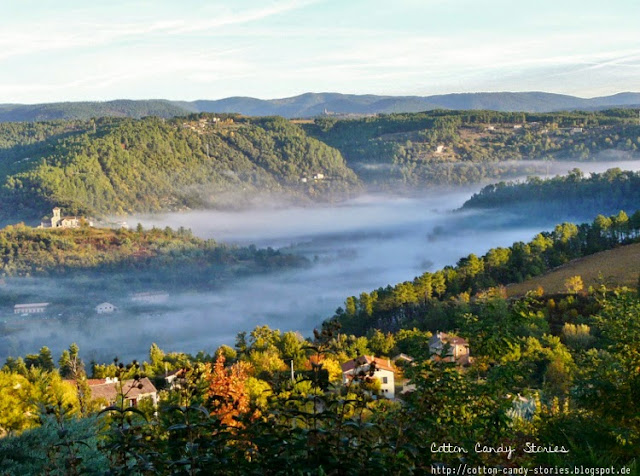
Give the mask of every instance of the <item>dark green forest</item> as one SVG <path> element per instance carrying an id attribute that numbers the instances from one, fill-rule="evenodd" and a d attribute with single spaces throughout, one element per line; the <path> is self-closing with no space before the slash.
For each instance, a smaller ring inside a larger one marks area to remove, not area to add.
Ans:
<path id="1" fill-rule="evenodd" d="M 572 170 L 569 174 L 548 179 L 530 177 L 524 182 L 501 182 L 484 187 L 479 193 L 475 194 L 463 205 L 462 209 L 498 209 L 517 212 L 528 217 L 535 215 L 552 219 L 555 215 L 585 217 L 592 216 L 598 213 L 611 214 L 621 209 L 636 210 L 640 204 L 640 173 L 613 168 L 603 173 L 586 176 L 578 169 Z"/>
<path id="2" fill-rule="evenodd" d="M 197 115 L 173 120 L 147 118 L 139 120 L 110 118 L 86 121 L 38 123 L 6 123 L 0 125 L 0 198 L 3 204 L 1 211 L 4 219 L 36 220 L 50 211 L 53 206 L 62 206 L 66 212 L 92 216 L 239 205 L 261 196 L 274 198 L 291 196 L 301 199 L 324 199 L 343 198 L 359 188 L 359 181 L 353 172 L 347 168 L 339 152 L 306 135 L 299 127 L 282 118 L 264 118 L 251 120 L 234 116 Z M 314 180 L 320 174 L 322 179 Z"/>

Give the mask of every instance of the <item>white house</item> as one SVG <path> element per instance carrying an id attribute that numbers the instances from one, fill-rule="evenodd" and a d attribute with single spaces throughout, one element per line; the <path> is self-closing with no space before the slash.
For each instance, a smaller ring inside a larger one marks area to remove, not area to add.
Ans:
<path id="1" fill-rule="evenodd" d="M 434 359 L 441 359 L 443 351 L 446 347 L 445 357 L 442 359 L 449 362 L 455 362 L 462 365 L 467 365 L 471 363 L 472 359 L 470 356 L 469 343 L 464 339 L 454 335 L 442 332 L 438 332 L 429 339 L 429 349 Z"/>
<path id="2" fill-rule="evenodd" d="M 324 174 L 320 173 L 316 173 L 318 174 L 314 174 L 313 177 L 314 180 L 323 180 L 325 178 Z"/>
<path id="3" fill-rule="evenodd" d="M 443 153 L 445 147 L 443 146 L 445 145 L 437 145 L 435 153 L 439 154 Z"/>
<path id="4" fill-rule="evenodd" d="M 102 303 L 97 305 L 95 308 L 96 313 L 100 314 L 111 313 L 115 312 L 118 309 L 114 305 L 108 302 L 104 302 Z"/>
<path id="5" fill-rule="evenodd" d="M 342 364 L 343 382 L 345 384 L 349 383 L 354 377 L 358 376 L 367 377 L 372 365 L 376 368 L 372 377 L 380 381 L 381 387 L 381 394 L 387 398 L 391 399 L 395 398 L 395 370 L 390 361 L 385 359 L 381 359 L 373 356 L 367 356 L 365 355 L 349 361 Z"/>
<path id="6" fill-rule="evenodd" d="M 48 307 L 50 303 L 28 303 L 24 304 L 16 304 L 14 307 L 14 314 L 33 314 L 44 313 Z"/>

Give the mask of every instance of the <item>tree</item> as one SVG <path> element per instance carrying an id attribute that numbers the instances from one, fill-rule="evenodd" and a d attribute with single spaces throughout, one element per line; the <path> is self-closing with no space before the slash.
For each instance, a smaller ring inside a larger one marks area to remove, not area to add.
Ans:
<path id="1" fill-rule="evenodd" d="M 0 437 L 6 436 L 7 434 L 20 432 L 35 425 L 37 414 L 37 408 L 33 396 L 32 384 L 24 377 L 17 374 L 0 371 Z"/>
<path id="2" fill-rule="evenodd" d="M 47 346 L 43 346 L 40 350 L 39 354 L 28 354 L 25 358 L 25 364 L 28 368 L 35 367 L 41 369 L 45 371 L 53 371 L 55 368 L 53 357 L 51 351 Z"/>
<path id="3" fill-rule="evenodd" d="M 354 316 L 356 313 L 356 298 L 353 296 L 351 296 L 346 298 L 345 305 L 345 311 L 348 316 Z"/>
<path id="4" fill-rule="evenodd" d="M 237 358 L 237 353 L 234 349 L 227 345 L 222 345 L 215 351 L 214 355 L 216 358 L 220 355 L 222 355 L 225 359 L 225 361 L 232 362 L 236 360 Z"/>
<path id="5" fill-rule="evenodd" d="M 64 350 L 59 360 L 60 375 L 64 378 L 76 379 L 80 375 L 85 373 L 84 364 L 79 357 L 79 348 L 76 343 L 72 343 L 69 348 L 69 350 Z"/>
<path id="6" fill-rule="evenodd" d="M 374 300 L 372 296 L 365 292 L 361 293 L 358 301 L 359 305 L 359 311 L 367 316 L 371 316 L 373 313 L 373 306 Z"/>
<path id="7" fill-rule="evenodd" d="M 212 415 L 216 415 L 221 421 L 225 425 L 234 427 L 240 425 L 236 418 L 247 413 L 249 409 L 250 398 L 245 388 L 245 382 L 248 377 L 248 371 L 247 364 L 243 362 L 238 362 L 229 368 L 225 368 L 224 364 L 225 360 L 223 355 L 219 355 L 212 368 L 209 363 L 205 377 L 209 385 L 207 393 L 207 404 L 210 409 Z"/>
<path id="8" fill-rule="evenodd" d="M 290 331 L 283 334 L 278 344 L 278 346 L 282 359 L 287 363 L 293 360 L 295 368 L 302 368 L 306 360 L 306 356 L 303 347 L 304 341 L 301 335 L 295 332 Z"/>
<path id="9" fill-rule="evenodd" d="M 376 356 L 388 356 L 391 352 L 395 345 L 395 340 L 394 336 L 390 333 L 385 334 L 378 329 L 376 329 L 368 336 L 368 346 L 371 350 Z"/>
<path id="10" fill-rule="evenodd" d="M 582 278 L 579 276 L 573 276 L 566 279 L 564 284 L 565 288 L 569 294 L 577 294 L 584 289 L 584 284 Z"/>

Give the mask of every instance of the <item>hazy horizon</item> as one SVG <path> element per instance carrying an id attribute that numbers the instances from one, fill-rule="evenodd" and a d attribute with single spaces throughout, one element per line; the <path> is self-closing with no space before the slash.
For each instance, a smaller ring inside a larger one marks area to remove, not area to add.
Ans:
<path id="1" fill-rule="evenodd" d="M 341 95 L 393 97 L 424 97 L 454 95 L 475 94 L 502 94 L 500 93 L 512 94 L 539 93 L 569 96 L 581 99 L 593 99 L 603 97 L 611 97 L 624 94 L 640 94 L 640 87 L 637 91 L 631 90 L 621 90 L 608 93 L 588 96 L 576 94 L 568 94 L 556 91 L 540 90 L 503 90 L 487 91 L 483 90 L 473 91 L 454 91 L 434 93 L 416 94 L 388 94 L 382 93 L 360 92 L 326 91 L 308 91 L 300 93 L 276 97 L 272 97 L 252 96 L 244 94 L 239 94 L 231 96 L 207 97 L 202 97 L 194 99 L 185 99 L 182 97 L 115 97 L 102 99 L 67 100 L 63 99 L 55 101 L 0 103 L 0 105 L 28 105 L 85 102 L 92 102 L 105 103 L 115 101 L 146 101 L 163 100 L 174 102 L 216 101 L 225 99 L 236 98 L 245 98 L 256 99 L 266 101 L 291 99 L 309 94 L 321 95 L 326 94 L 330 95 L 335 94 Z"/>

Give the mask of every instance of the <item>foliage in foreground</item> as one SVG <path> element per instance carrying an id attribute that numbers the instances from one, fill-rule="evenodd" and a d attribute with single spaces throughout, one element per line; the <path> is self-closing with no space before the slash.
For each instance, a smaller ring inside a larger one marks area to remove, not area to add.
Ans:
<path id="1" fill-rule="evenodd" d="M 15 360 L 3 369 L 1 426 L 11 433 L 0 441 L 1 474 L 371 474 L 424 474 L 436 463 L 454 467 L 461 463 L 499 467 L 627 465 L 636 472 L 640 445 L 640 299 L 635 292 L 600 289 L 589 295 L 567 295 L 560 301 L 537 294 L 509 303 L 497 298 L 488 299 L 468 313 L 459 308 L 456 331 L 468 338 L 476 361 L 467 369 L 431 358 L 428 351 L 428 333 L 416 330 L 358 339 L 343 335 L 337 323 L 326 323 L 311 342 L 296 339 L 294 334 L 258 328 L 249 335 L 239 334 L 235 349 L 223 345 L 214 356 L 169 355 L 152 346 L 149 364 L 124 366 L 119 364 L 94 369 L 124 378 L 140 378 L 144 373 L 161 378 L 167 365 L 182 370 L 178 387 L 164 390 L 157 412 L 143 400 L 138 407 L 127 407 L 125 397 L 100 412 L 81 404 L 77 394 L 62 383 L 48 355 L 30 356 L 31 368 Z M 332 362 L 373 348 L 388 354 L 411 350 L 417 358 L 414 365 L 405 366 L 403 373 L 417 388 L 397 401 L 378 398 L 370 377 L 374 369 L 364 366 L 348 384 L 340 384 L 340 374 L 331 376 Z M 503 454 L 474 452 L 476 442 L 489 446 L 510 445 L 517 449 L 510 460 Z M 527 442 L 542 446 L 565 446 L 569 454 L 526 453 L 522 450 Z M 433 453 L 433 444 L 449 443 L 466 448 L 469 453 Z M 76 348 L 63 360 L 66 374 L 81 373 L 82 365 L 70 366 Z M 296 382 L 291 381 L 283 359 L 293 359 L 297 372 Z M 43 403 L 42 410 L 31 404 L 35 399 Z"/>

